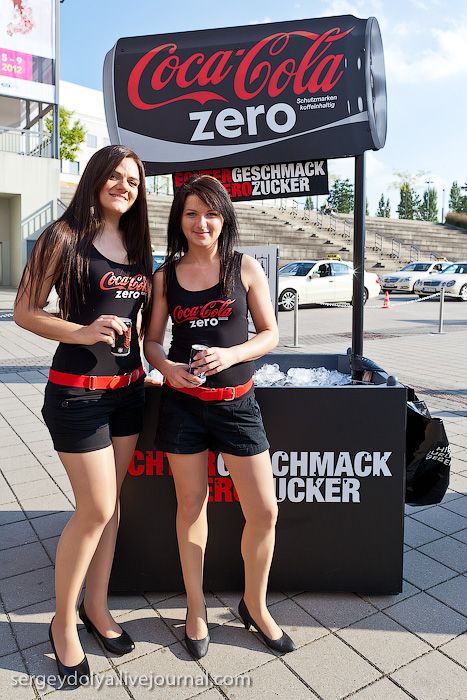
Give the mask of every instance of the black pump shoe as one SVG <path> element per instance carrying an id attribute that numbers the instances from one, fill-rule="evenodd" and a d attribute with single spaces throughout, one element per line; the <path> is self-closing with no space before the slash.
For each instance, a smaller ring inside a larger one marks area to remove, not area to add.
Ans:
<path id="1" fill-rule="evenodd" d="M 268 647 L 269 647 L 275 651 L 282 653 L 290 652 L 295 650 L 295 646 L 291 638 L 282 630 L 282 636 L 276 640 L 271 639 L 265 635 L 251 616 L 247 608 L 243 598 L 242 598 L 238 607 L 238 611 L 246 629 L 250 629 L 250 626 L 254 626 L 260 636 Z"/>
<path id="2" fill-rule="evenodd" d="M 79 664 L 72 666 L 65 666 L 60 660 L 56 651 L 52 633 L 52 626 L 53 618 L 49 626 L 49 637 L 53 652 L 54 653 L 59 677 L 68 685 L 73 686 L 79 686 L 88 682 L 90 678 L 90 670 L 86 654 Z"/>
<path id="3" fill-rule="evenodd" d="M 205 656 L 208 650 L 210 639 L 209 630 L 206 637 L 199 640 L 195 640 L 188 637 L 186 631 L 186 622 L 185 625 L 185 634 L 184 639 L 187 649 L 191 655 L 195 659 L 199 659 Z M 206 617 L 206 626 L 207 624 L 207 611 L 205 605 Z M 188 615 L 188 608 L 187 613 L 186 619 Z"/>
<path id="4" fill-rule="evenodd" d="M 123 631 L 118 637 L 112 638 L 108 638 L 101 634 L 86 614 L 83 600 L 79 607 L 79 616 L 83 623 L 88 633 L 93 633 L 107 650 L 111 653 L 119 655 L 123 655 L 129 653 L 134 650 L 135 644 L 127 632 Z"/>

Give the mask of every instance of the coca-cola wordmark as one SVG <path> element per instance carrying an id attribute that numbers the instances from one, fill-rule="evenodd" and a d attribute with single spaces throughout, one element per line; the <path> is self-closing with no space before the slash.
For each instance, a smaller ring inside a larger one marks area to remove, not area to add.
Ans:
<path id="1" fill-rule="evenodd" d="M 384 145 L 386 133 L 386 94 L 381 36 L 376 18 L 362 19 L 344 16 L 120 39 L 106 57 L 104 67 L 104 97 L 108 127 L 112 142 L 125 144 L 135 149 L 145 162 L 148 174 L 170 173 L 192 169 L 265 164 L 357 155 L 369 149 L 379 149 Z"/>

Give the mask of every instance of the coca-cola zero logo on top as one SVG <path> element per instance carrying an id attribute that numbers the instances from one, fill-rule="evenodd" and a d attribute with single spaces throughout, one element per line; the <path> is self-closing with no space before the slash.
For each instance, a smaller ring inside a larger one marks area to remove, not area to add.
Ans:
<path id="1" fill-rule="evenodd" d="M 385 97 L 384 66 L 378 24 L 374 18 L 364 20 L 348 15 L 273 24 L 120 39 L 106 58 L 104 69 L 104 93 L 108 125 L 112 140 L 133 147 L 146 162 L 148 174 L 175 172 L 200 167 L 237 166 L 354 155 L 385 144 Z M 377 109 L 381 116 L 378 124 Z"/>
<path id="2" fill-rule="evenodd" d="M 99 286 L 104 291 L 115 291 L 115 298 L 139 298 L 139 295 L 147 295 L 147 278 L 141 274 L 131 276 L 127 275 L 117 275 L 113 272 L 109 271 L 102 276 Z"/>
<path id="3" fill-rule="evenodd" d="M 213 300 L 202 305 L 183 308 L 180 304 L 174 307 L 171 314 L 174 322 L 179 324 L 188 322 L 191 328 L 200 327 L 210 325 L 218 325 L 219 321 L 227 321 L 233 311 L 232 306 L 236 301 L 231 299 L 224 300 L 221 299 L 217 300 Z"/>
<path id="4" fill-rule="evenodd" d="M 275 98 L 281 95 L 292 80 L 292 91 L 297 95 L 314 94 L 320 90 L 325 93 L 330 91 L 343 75 L 344 53 L 328 53 L 335 43 L 349 34 L 353 27 L 342 33 L 336 26 L 320 35 L 312 32 L 294 32 L 273 34 L 255 43 L 248 51 L 243 48 L 235 50 L 219 50 L 206 56 L 203 52 L 195 52 L 183 59 L 179 56 L 177 43 L 162 44 L 143 55 L 131 72 L 128 82 L 128 97 L 136 108 L 145 110 L 159 108 L 171 102 L 189 99 L 196 101 L 203 105 L 212 100 L 228 101 L 218 89 L 233 70 L 233 89 L 236 96 L 245 101 L 260 96 L 263 91 Z M 151 82 L 151 86 L 156 96 L 173 82 L 181 91 L 180 95 L 169 100 L 148 104 L 139 97 L 139 85 L 147 69 Z M 302 36 L 310 44 L 308 49 L 298 60 L 293 54 L 292 39 L 296 36 Z M 273 65 L 279 57 L 280 63 L 274 69 Z M 204 90 L 204 86 L 212 86 L 213 90 Z"/>

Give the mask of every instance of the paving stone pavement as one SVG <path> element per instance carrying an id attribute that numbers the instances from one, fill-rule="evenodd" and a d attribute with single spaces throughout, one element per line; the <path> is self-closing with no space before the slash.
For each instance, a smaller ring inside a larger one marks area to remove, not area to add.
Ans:
<path id="1" fill-rule="evenodd" d="M 137 642 L 133 653 L 120 658 L 109 655 L 81 628 L 82 642 L 100 688 L 80 688 L 73 697 L 92 698 L 218 698 L 266 700 L 275 697 L 371 700 L 466 700 L 467 688 L 467 326 L 443 335 L 407 333 L 399 337 L 373 338 L 365 343 L 365 354 L 415 387 L 434 415 L 443 417 L 453 450 L 452 477 L 448 493 L 440 506 L 406 507 L 405 530 L 404 589 L 398 596 L 379 596 L 301 592 L 271 592 L 268 600 L 272 614 L 297 643 L 297 650 L 281 658 L 270 652 L 255 635 L 245 631 L 236 613 L 239 595 L 220 591 L 206 594 L 212 642 L 207 656 L 196 664 L 182 646 L 185 599 L 177 592 L 111 597 L 111 609 Z M 10 310 L 14 292 L 0 291 L 0 696 L 21 700 L 57 695 L 60 691 L 45 678 L 56 673 L 46 632 L 54 610 L 53 567 L 56 542 L 73 509 L 73 496 L 64 470 L 55 454 L 40 412 L 48 365 L 55 344 L 18 329 L 9 318 L 1 317 Z M 319 352 L 343 352 L 349 342 L 335 333 L 319 337 Z M 315 352 L 311 332 L 300 352 Z M 170 685 L 149 688 L 150 678 Z"/>

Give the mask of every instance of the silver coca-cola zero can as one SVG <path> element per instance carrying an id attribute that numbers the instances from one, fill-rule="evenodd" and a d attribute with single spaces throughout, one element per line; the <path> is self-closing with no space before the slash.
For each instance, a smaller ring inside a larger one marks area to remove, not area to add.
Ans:
<path id="1" fill-rule="evenodd" d="M 190 351 L 189 368 L 188 372 L 195 375 L 195 371 L 192 367 L 192 364 L 195 360 L 197 353 L 203 350 L 207 350 L 209 346 L 204 345 L 200 344 L 193 344 Z M 202 372 L 196 375 L 204 383 L 206 380 L 206 374 Z M 199 368 L 197 368 L 199 372 Z"/>
<path id="2" fill-rule="evenodd" d="M 117 355 L 121 357 L 126 356 L 130 353 L 131 337 L 131 333 L 132 323 L 131 319 L 119 317 L 119 320 L 123 322 L 126 326 L 126 330 L 121 334 L 115 333 L 115 339 L 114 344 L 111 348 L 111 354 Z"/>

